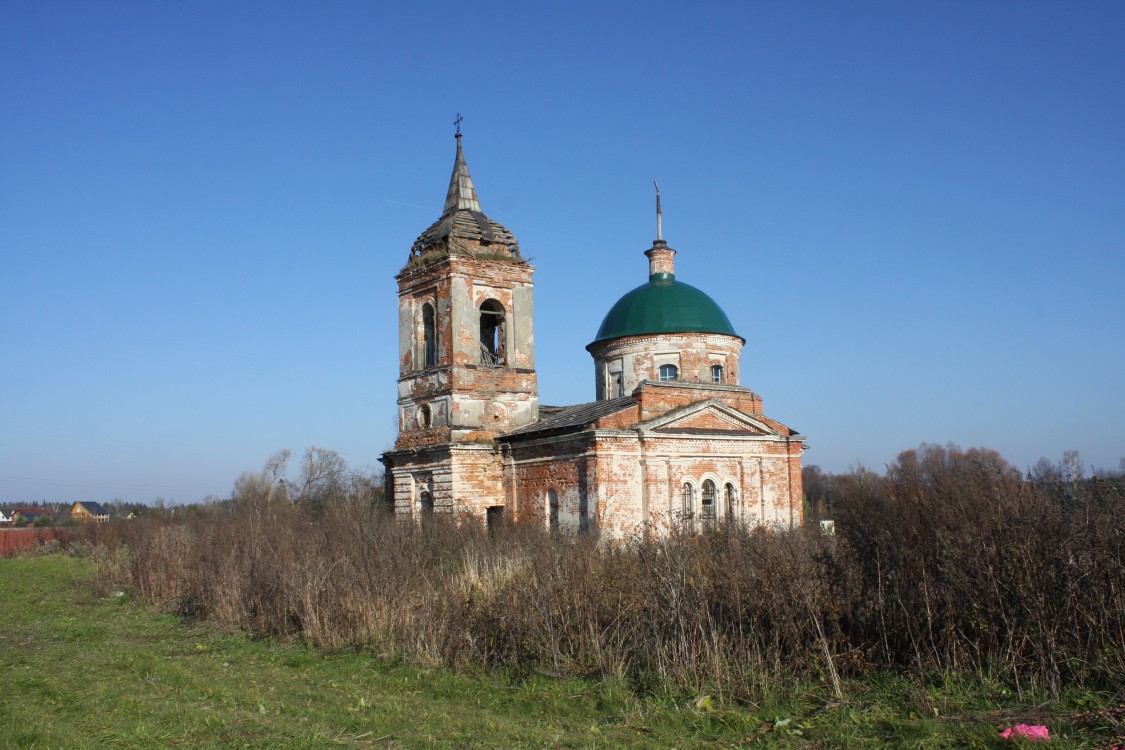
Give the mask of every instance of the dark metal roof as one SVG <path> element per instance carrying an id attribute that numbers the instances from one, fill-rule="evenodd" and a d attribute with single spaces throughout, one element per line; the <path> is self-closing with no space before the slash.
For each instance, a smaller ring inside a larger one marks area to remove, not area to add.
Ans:
<path id="1" fill-rule="evenodd" d="M 537 422 L 506 433 L 503 437 L 528 435 L 543 432 L 566 430 L 576 428 L 585 428 L 600 418 L 629 407 L 635 403 L 631 395 L 617 398 L 563 407 L 540 407 L 541 419 Z"/>
<path id="2" fill-rule="evenodd" d="M 100 503 L 89 501 L 78 501 L 77 504 L 84 508 L 88 512 L 92 515 L 98 516 L 103 515 L 109 515 L 109 511 L 103 507 Z"/>
<path id="3" fill-rule="evenodd" d="M 496 252 L 519 258 L 518 242 L 511 231 L 478 211 L 458 210 L 441 218 L 422 233 L 415 242 L 412 248 L 412 255 L 421 255 L 431 248 L 438 247 L 450 238 L 475 241 L 497 245 Z"/>
<path id="4" fill-rule="evenodd" d="M 411 257 L 419 257 L 431 250 L 438 250 L 444 255 L 456 250 L 455 243 L 450 240 L 465 240 L 489 245 L 487 253 L 520 258 L 518 243 L 512 232 L 483 213 L 462 150 L 460 133 L 458 134 L 456 156 L 442 216 L 418 237 L 411 250 Z"/>

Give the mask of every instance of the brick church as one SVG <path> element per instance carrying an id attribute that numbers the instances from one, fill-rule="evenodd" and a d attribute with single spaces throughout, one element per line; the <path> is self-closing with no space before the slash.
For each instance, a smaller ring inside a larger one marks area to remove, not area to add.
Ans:
<path id="1" fill-rule="evenodd" d="M 621 538 L 643 531 L 663 533 L 675 526 L 694 529 L 725 523 L 790 527 L 802 521 L 801 458 L 805 437 L 763 414 L 762 397 L 740 384 L 740 356 L 744 343 L 721 308 L 705 293 L 675 278 L 674 251 L 662 240 L 658 216 L 658 238 L 647 252 L 648 280 L 613 303 L 587 349 L 593 360 L 595 401 L 569 406 L 540 406 L 535 365 L 532 266 L 523 258 L 516 238 L 508 229 L 483 213 L 464 158 L 459 132 L 455 161 L 442 216 L 417 238 L 398 277 L 399 323 L 398 436 L 393 449 L 383 453 L 388 497 L 400 517 L 420 519 L 441 512 L 493 523 L 502 519 L 543 524 L 549 528 Z"/>

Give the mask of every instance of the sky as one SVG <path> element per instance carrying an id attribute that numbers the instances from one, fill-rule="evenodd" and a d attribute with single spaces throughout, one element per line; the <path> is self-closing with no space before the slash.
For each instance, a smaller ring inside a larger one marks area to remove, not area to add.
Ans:
<path id="1" fill-rule="evenodd" d="M 861 465 L 881 472 L 899 452 L 925 442 L 994 448 L 1018 468 L 1077 449 L 1088 467 L 1117 468 L 1125 451 L 1125 8 L 1121 2 L 509 2 L 29 2 L 6 0 L 0 4 L 0 501 L 192 502 L 229 495 L 235 478 L 283 447 L 336 449 L 354 469 L 374 469 L 396 436 L 397 275 L 414 240 L 441 212 L 455 153 L 453 118 L 463 114 L 464 150 L 484 212 L 512 230 L 535 267 L 536 353 L 541 403 L 560 405 L 594 400 L 594 367 L 586 348 L 615 299 L 648 279 L 645 251 L 655 237 L 653 179 L 661 184 L 664 237 L 676 251 L 676 277 L 709 293 L 746 340 L 740 378 L 764 398 L 765 413 L 808 436 L 805 462 L 838 473 Z"/>

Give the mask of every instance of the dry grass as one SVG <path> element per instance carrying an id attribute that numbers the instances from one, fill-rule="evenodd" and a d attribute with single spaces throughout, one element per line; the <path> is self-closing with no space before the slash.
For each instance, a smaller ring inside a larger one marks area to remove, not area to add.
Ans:
<path id="1" fill-rule="evenodd" d="M 781 534 L 730 528 L 702 535 L 641 539 L 620 546 L 557 536 L 525 525 L 489 534 L 476 527 L 434 523 L 423 529 L 398 523 L 377 508 L 331 510 L 315 523 L 285 507 L 215 508 L 189 519 L 124 525 L 120 539 L 127 551 L 106 564 L 114 577 L 142 598 L 177 614 L 213 619 L 255 634 L 301 638 L 326 650 L 361 648 L 422 664 L 513 669 L 518 672 L 613 677 L 677 692 L 710 691 L 725 698 L 752 700 L 770 687 L 814 678 L 839 695 L 841 681 L 878 672 L 997 675 L 1016 690 L 1055 695 L 1068 689 L 1113 690 L 1125 683 L 1125 504 L 1119 483 L 1033 484 L 1023 481 L 992 453 L 926 448 L 904 454 L 884 478 L 859 473 L 837 488 L 837 537 L 824 536 L 811 529 Z"/>

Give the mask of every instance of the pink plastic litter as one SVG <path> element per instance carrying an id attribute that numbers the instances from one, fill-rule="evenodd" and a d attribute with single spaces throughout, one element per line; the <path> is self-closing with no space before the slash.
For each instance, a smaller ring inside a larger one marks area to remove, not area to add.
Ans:
<path id="1" fill-rule="evenodd" d="M 1020 724 L 1009 728 L 1001 732 L 1000 736 L 1005 739 L 1023 738 L 1033 741 L 1050 741 L 1050 736 L 1047 726 Z"/>

